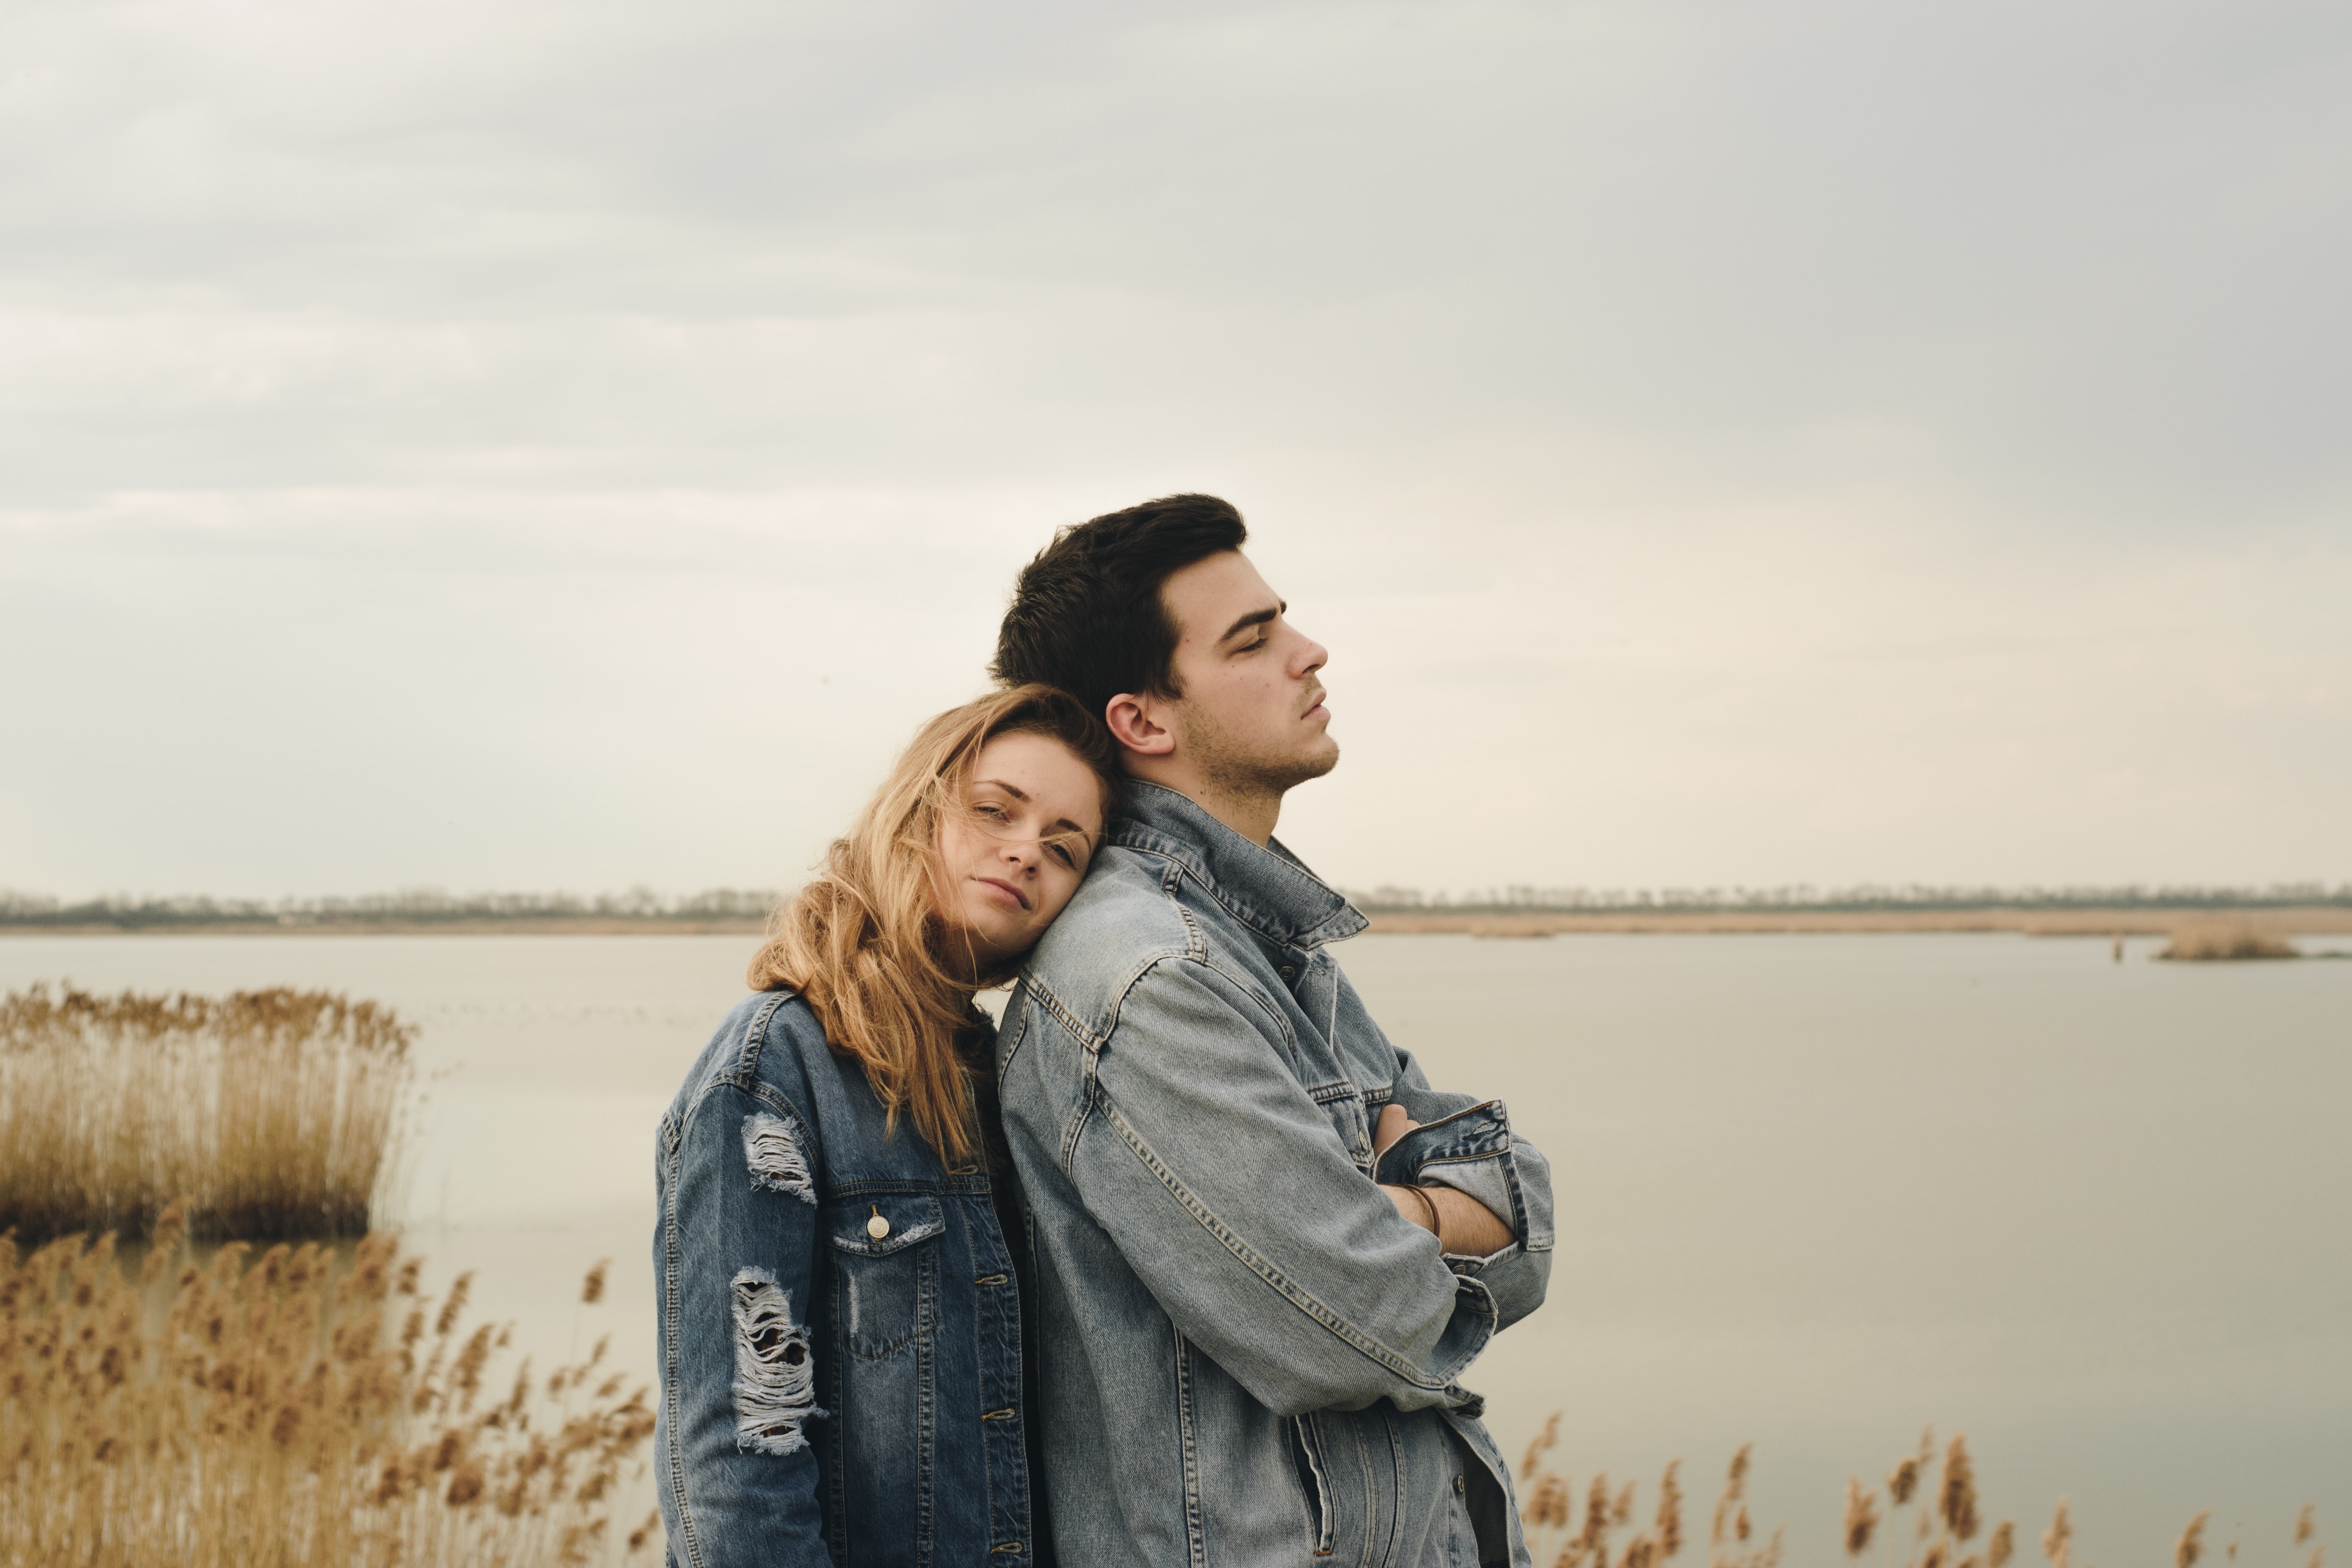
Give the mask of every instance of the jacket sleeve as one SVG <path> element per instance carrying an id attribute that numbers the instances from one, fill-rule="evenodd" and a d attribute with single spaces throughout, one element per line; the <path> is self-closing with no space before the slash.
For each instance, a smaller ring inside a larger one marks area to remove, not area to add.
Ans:
<path id="1" fill-rule="evenodd" d="M 1549 1162 L 1539 1151 L 1515 1134 L 1504 1102 L 1434 1091 L 1410 1053 L 1400 1049 L 1391 1099 L 1423 1124 L 1386 1150 L 1375 1173 L 1381 1183 L 1444 1184 L 1475 1198 L 1513 1231 L 1511 1245 L 1482 1258 L 1447 1255 L 1447 1262 L 1457 1273 L 1476 1275 L 1486 1283 L 1496 1304 L 1500 1331 L 1531 1314 L 1546 1298 L 1554 1239 L 1552 1195 Z"/>
<path id="2" fill-rule="evenodd" d="M 655 1259 L 660 1312 L 663 1397 L 657 1458 L 659 1500 L 675 1560 L 685 1568 L 830 1568 L 818 1501 L 818 1470 L 806 1424 L 826 1415 L 816 1405 L 815 1346 L 808 1329 L 816 1235 L 815 1184 L 805 1122 L 779 1092 L 716 1083 L 662 1125 L 663 1178 Z"/>
<path id="3" fill-rule="evenodd" d="M 1429 1233 L 1404 1219 L 1356 1164 L 1328 1118 L 1291 1072 L 1280 1018 L 1245 983 L 1199 959 L 1167 959 L 1149 970 L 1122 998 L 1116 1026 L 1090 1063 L 1092 1081 L 1071 1139 L 1031 1128 L 1046 1148 L 1059 1145 L 1075 1192 L 1177 1327 L 1269 1408 L 1286 1415 L 1324 1407 L 1360 1408 L 1386 1396 L 1404 1410 L 1467 1401 L 1454 1382 L 1495 1331 L 1498 1314 L 1483 1281 L 1450 1270 Z M 1086 1051 L 1048 1018 L 1039 1021 L 1078 1054 Z"/>

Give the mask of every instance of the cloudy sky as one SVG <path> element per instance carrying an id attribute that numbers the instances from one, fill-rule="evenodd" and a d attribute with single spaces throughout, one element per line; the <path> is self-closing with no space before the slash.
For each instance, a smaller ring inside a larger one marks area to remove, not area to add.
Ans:
<path id="1" fill-rule="evenodd" d="M 790 885 L 921 716 L 975 691 L 1010 575 L 1058 524 L 1179 488 L 1231 497 L 1299 624 L 1326 642 L 1342 769 L 1296 796 L 1284 836 L 1337 881 L 1426 886 L 2352 880 L 2352 10 L 2304 0 L 1505 4 L 1084 5 L 484 0 L 9 0 L 0 32 L 0 885 L 62 895 Z"/>

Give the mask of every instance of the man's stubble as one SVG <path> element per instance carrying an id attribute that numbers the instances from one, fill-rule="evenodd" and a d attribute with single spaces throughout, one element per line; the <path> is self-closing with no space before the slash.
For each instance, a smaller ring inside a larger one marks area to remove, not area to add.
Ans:
<path id="1" fill-rule="evenodd" d="M 1270 795 L 1279 796 L 1295 786 L 1330 773 L 1339 758 L 1336 742 L 1310 752 L 1303 749 L 1283 752 L 1252 747 L 1247 739 L 1226 728 L 1206 706 L 1180 700 L 1185 743 L 1211 790 L 1234 797 Z"/>

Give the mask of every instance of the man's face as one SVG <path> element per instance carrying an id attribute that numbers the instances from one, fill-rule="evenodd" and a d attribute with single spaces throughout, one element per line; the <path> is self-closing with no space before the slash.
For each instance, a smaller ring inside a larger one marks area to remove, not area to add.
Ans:
<path id="1" fill-rule="evenodd" d="M 1231 789 L 1281 791 L 1329 772 L 1338 761 L 1339 747 L 1328 732 L 1329 718 L 1318 672 L 1328 660 L 1328 651 L 1290 626 L 1283 616 L 1286 606 L 1243 553 L 1226 551 L 1173 573 L 1161 586 L 1162 602 L 1181 632 L 1173 669 L 1182 694 L 1170 713 L 1180 748 L 1212 782 Z"/>

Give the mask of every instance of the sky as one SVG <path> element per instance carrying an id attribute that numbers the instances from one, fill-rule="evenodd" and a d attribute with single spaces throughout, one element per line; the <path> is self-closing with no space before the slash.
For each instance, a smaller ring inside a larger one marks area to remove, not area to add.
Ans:
<path id="1" fill-rule="evenodd" d="M 1325 644 L 1340 769 L 1293 795 L 1283 838 L 1341 885 L 1672 887 L 2352 881 L 2352 10 L 2321 3 L 1729 4 L 868 5 L 14 0 L 0 27 L 0 887 L 61 896 L 793 886 L 924 716 L 976 693 L 1013 574 L 1062 524 L 1180 489 L 1232 499 L 1294 621 Z"/>

